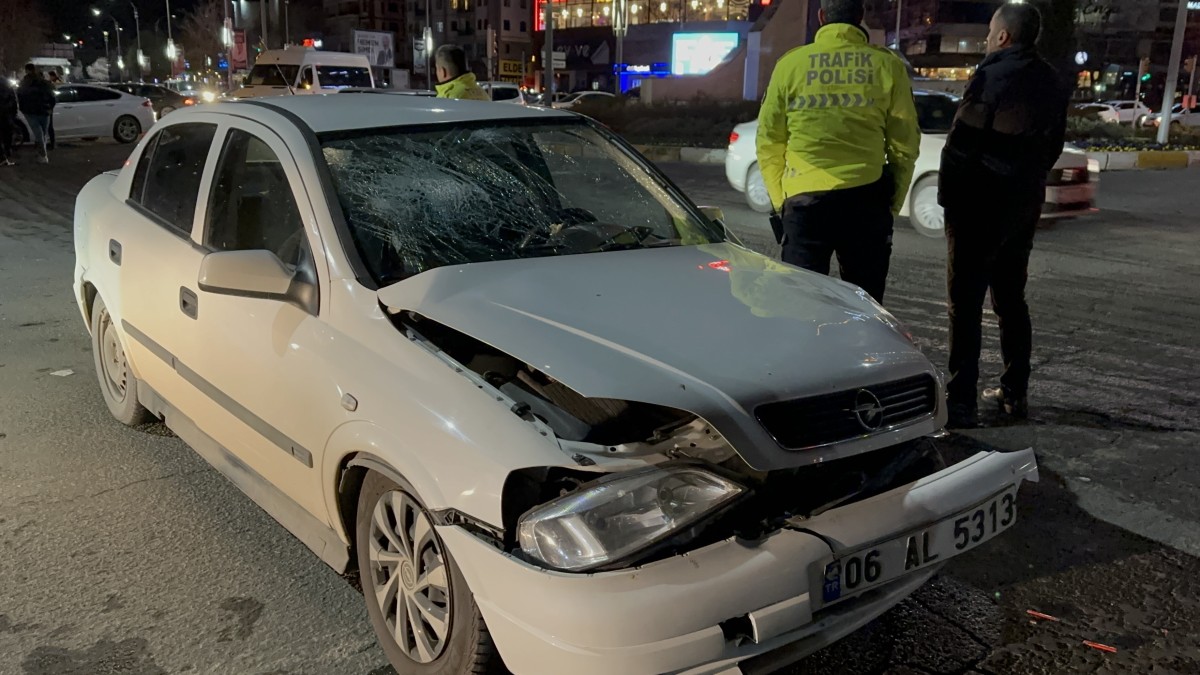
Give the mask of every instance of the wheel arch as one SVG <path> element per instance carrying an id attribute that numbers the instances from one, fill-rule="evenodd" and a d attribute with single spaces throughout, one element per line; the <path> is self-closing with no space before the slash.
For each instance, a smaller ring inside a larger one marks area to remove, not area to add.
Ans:
<path id="1" fill-rule="evenodd" d="M 914 176 L 912 181 L 900 215 L 907 216 L 911 216 L 914 196 L 916 191 L 915 189 L 918 183 L 927 178 L 937 178 L 940 174 L 939 169 L 931 169 Z"/>
<path id="2" fill-rule="evenodd" d="M 98 296 L 98 291 L 95 286 L 91 281 L 84 281 L 81 288 L 84 316 L 89 332 L 91 329 L 93 309 L 95 301 Z"/>

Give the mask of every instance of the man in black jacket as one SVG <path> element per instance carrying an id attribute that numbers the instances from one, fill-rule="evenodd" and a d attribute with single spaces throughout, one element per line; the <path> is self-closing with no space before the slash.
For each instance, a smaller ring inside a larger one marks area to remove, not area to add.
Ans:
<path id="1" fill-rule="evenodd" d="M 16 92 L 11 86 L 7 78 L 0 76 L 0 166 L 12 166 L 13 144 L 17 121 L 18 105 Z"/>
<path id="2" fill-rule="evenodd" d="M 25 65 L 26 74 L 18 89 L 19 108 L 31 128 L 34 143 L 40 146 L 41 154 L 37 160 L 42 163 L 48 163 L 47 147 L 51 119 L 56 101 L 54 88 L 41 74 L 33 63 Z"/>
<path id="3" fill-rule="evenodd" d="M 945 209 L 948 262 L 950 340 L 948 398 L 951 427 L 969 427 L 978 424 L 977 408 L 982 306 L 989 287 L 999 324 L 1004 369 L 999 387 L 985 390 L 983 398 L 997 403 L 1003 413 L 1019 418 L 1027 416 L 1027 390 L 1031 367 L 1032 330 L 1025 292 L 1029 257 L 1045 194 L 1046 178 L 1062 151 L 1069 94 L 1052 67 L 1040 57 L 1034 45 L 1041 30 L 1041 14 L 1030 4 L 1006 4 L 992 17 L 987 43 L 988 53 L 968 85 L 942 155 L 939 201 Z"/>

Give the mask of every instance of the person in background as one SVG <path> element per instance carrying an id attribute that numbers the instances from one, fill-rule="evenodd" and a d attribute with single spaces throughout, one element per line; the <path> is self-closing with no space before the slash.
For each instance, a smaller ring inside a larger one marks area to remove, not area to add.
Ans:
<path id="1" fill-rule="evenodd" d="M 51 150 L 55 149 L 56 145 L 56 139 L 53 115 L 51 115 L 49 127 L 49 135 L 48 148 Z M 51 70 L 47 74 L 47 79 L 55 89 L 63 83 L 57 71 Z"/>
<path id="2" fill-rule="evenodd" d="M 25 75 L 18 89 L 18 98 L 19 110 L 24 116 L 32 131 L 34 144 L 40 147 L 41 151 L 37 161 L 41 163 L 48 163 L 47 144 L 50 122 L 56 101 L 54 88 L 41 74 L 33 63 L 25 65 Z"/>
<path id="3" fill-rule="evenodd" d="M 467 70 L 465 51 L 460 46 L 447 44 L 440 47 L 435 53 L 435 67 L 437 82 L 435 86 L 437 97 L 444 98 L 488 101 L 490 97 L 477 83 L 475 75 Z"/>
<path id="4" fill-rule="evenodd" d="M 813 43 L 791 50 L 778 60 L 760 110 L 757 143 L 758 162 L 775 211 L 771 223 L 782 246 L 782 261 L 828 275 L 832 255 L 836 253 L 842 279 L 860 287 L 878 302 L 883 300 L 892 249 L 893 222 L 905 199 L 919 153 L 920 133 L 911 83 L 904 62 L 888 49 L 869 45 L 867 32 L 861 26 L 864 16 L 864 0 L 822 0 L 819 16 L 822 25 Z"/>
<path id="5" fill-rule="evenodd" d="M 0 77 L 0 166 L 13 166 L 13 142 L 17 123 L 18 105 L 17 94 L 6 77 Z"/>
<path id="6" fill-rule="evenodd" d="M 1028 415 L 1027 389 L 1031 372 L 1032 328 L 1025 292 L 1029 258 L 1045 195 L 1047 177 L 1063 150 L 1069 91 L 1035 47 L 1041 28 L 1041 15 L 1034 5 L 1014 2 L 1000 7 L 991 19 L 986 56 L 967 86 L 943 151 L 940 173 L 939 201 L 944 207 L 948 251 L 949 377 L 947 388 L 950 427 L 972 427 L 978 424 L 977 408 L 982 308 L 988 289 L 999 323 L 1003 370 L 999 387 L 984 390 L 983 400 L 996 402 L 1002 413 L 1020 419 Z"/>

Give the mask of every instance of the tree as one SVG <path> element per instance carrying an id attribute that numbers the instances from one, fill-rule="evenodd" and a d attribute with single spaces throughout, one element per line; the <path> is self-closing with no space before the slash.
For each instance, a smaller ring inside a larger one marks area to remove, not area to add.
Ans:
<path id="1" fill-rule="evenodd" d="M 19 71 L 30 58 L 36 55 L 44 43 L 49 32 L 49 23 L 33 2 L 6 1 L 0 3 L 0 75 Z"/>
<path id="2" fill-rule="evenodd" d="M 184 50 L 185 56 L 198 67 L 203 67 L 203 57 L 211 56 L 215 63 L 218 53 L 225 51 L 221 40 L 224 18 L 222 0 L 204 0 L 196 8 L 185 15 L 180 25 L 179 32 L 180 44 Z"/>

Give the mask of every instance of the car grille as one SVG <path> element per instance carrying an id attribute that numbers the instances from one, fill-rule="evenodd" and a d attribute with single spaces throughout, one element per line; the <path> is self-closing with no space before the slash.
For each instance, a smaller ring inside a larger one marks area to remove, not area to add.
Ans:
<path id="1" fill-rule="evenodd" d="M 757 419 L 782 447 L 796 450 L 824 445 L 860 437 L 912 422 L 934 413 L 937 406 L 937 385 L 931 375 L 920 375 L 901 380 L 823 395 L 764 404 L 754 409 Z M 882 414 L 877 421 L 866 412 L 870 426 L 859 419 L 864 415 L 855 410 L 864 401 L 871 401 L 871 395 L 882 407 Z"/>
<path id="2" fill-rule="evenodd" d="M 1048 177 L 1048 185 L 1053 185 L 1057 186 L 1087 183 L 1090 181 L 1090 175 L 1087 167 L 1073 167 L 1075 168 L 1055 169 L 1051 171 Z"/>

